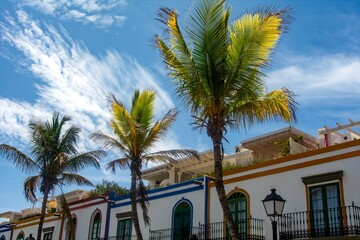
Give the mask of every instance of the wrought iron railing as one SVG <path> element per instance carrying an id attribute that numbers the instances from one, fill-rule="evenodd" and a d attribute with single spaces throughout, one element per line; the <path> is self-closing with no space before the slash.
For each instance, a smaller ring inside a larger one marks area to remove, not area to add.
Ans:
<path id="1" fill-rule="evenodd" d="M 137 240 L 137 237 L 135 235 L 132 235 L 128 236 L 112 236 L 105 238 L 101 238 L 98 240 Z"/>
<path id="2" fill-rule="evenodd" d="M 225 222 L 214 222 L 216 223 L 205 224 L 201 224 L 197 227 L 187 228 L 163 229 L 150 231 L 150 235 L 149 240 L 154 240 L 181 239 L 190 239 L 191 235 L 196 235 L 198 240 L 204 240 L 206 235 L 208 240 L 226 240 L 231 239 L 228 234 Z M 265 240 L 263 228 L 264 220 L 252 218 L 250 218 L 245 221 L 239 223 L 238 230 L 239 228 L 242 239 L 257 240 Z"/>
<path id="3" fill-rule="evenodd" d="M 150 230 L 149 240 L 163 240 L 172 239 L 176 240 L 189 239 L 192 235 L 196 235 L 198 239 L 204 239 L 204 235 L 203 237 L 204 232 L 202 228 L 200 227 L 185 227 L 181 228 L 162 229 L 158 230 Z"/>
<path id="4" fill-rule="evenodd" d="M 305 211 L 283 214 L 279 221 L 279 231 L 280 239 L 312 238 L 320 237 L 343 236 L 360 236 L 360 208 L 353 204 L 350 206 L 324 209 L 312 211 Z"/>

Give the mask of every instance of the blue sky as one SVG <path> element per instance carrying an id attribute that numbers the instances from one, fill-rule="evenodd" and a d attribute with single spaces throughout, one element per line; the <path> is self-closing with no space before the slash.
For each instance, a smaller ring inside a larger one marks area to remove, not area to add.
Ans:
<path id="1" fill-rule="evenodd" d="M 190 124 L 191 120 L 190 115 L 175 96 L 171 83 L 167 77 L 159 53 L 152 45 L 151 40 L 154 34 L 162 34 L 162 27 L 155 19 L 157 10 L 161 5 L 177 9 L 182 20 L 191 5 L 191 1 L 179 0 L 166 1 L 150 0 L 141 1 L 111 0 L 98 1 L 94 0 L 45 1 L 21 0 L 13 1 L 1 0 L 0 6 L 0 142 L 15 146 L 25 152 L 29 151 L 28 121 L 33 118 L 48 120 L 54 110 L 70 115 L 82 130 L 82 140 L 78 146 L 83 152 L 97 147 L 87 139 L 89 133 L 100 130 L 108 132 L 109 108 L 106 97 L 108 92 L 114 93 L 119 100 L 128 105 L 134 89 L 154 88 L 159 95 L 156 104 L 158 117 L 162 116 L 169 108 L 178 107 L 181 112 L 170 133 L 156 149 L 191 148 L 202 151 L 212 148 L 205 132 L 192 131 Z M 267 71 L 268 90 L 286 86 L 295 92 L 298 104 L 298 122 L 293 126 L 315 136 L 318 129 L 325 125 L 333 128 L 336 122 L 347 123 L 348 119 L 360 120 L 360 1 L 227 1 L 232 7 L 232 20 L 247 10 L 272 4 L 279 7 L 290 6 L 294 9 L 294 20 L 287 33 L 283 36 L 273 57 L 273 63 Z M 4 158 L 0 157 L 1 180 L 0 211 L 19 210 L 32 206 L 24 198 L 22 184 L 26 176 Z M 231 153 L 235 145 L 245 139 L 287 126 L 285 123 L 269 123 L 255 126 L 245 131 L 227 133 L 229 143 L 225 145 L 227 153 Z M 115 175 L 90 169 L 81 173 L 96 184 L 104 179 L 113 180 L 124 186 L 129 186 L 129 172 L 119 172 Z M 78 187 L 74 186 L 65 189 L 70 190 Z"/>

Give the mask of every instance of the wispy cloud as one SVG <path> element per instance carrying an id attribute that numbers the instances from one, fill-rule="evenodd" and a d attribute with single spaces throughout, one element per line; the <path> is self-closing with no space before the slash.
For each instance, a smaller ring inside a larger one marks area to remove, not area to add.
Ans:
<path id="1" fill-rule="evenodd" d="M 44 0 L 40 1 L 28 0 L 24 0 L 15 2 L 21 7 L 28 6 L 26 7 L 31 7 L 45 14 L 51 15 L 57 17 L 65 21 L 74 21 L 83 23 L 84 25 L 88 24 L 92 24 L 96 27 L 102 28 L 106 28 L 112 26 L 122 26 L 122 25 L 126 19 L 126 16 L 116 14 L 127 4 L 125 0 L 58 0 Z"/>
<path id="2" fill-rule="evenodd" d="M 290 87 L 298 96 L 301 101 L 313 102 L 316 99 L 360 99 L 360 57 L 341 54 L 333 54 L 335 55 L 318 56 L 297 56 L 282 60 L 288 64 L 269 73 L 269 83 L 271 88 L 278 88 L 284 86 Z"/>
<path id="3" fill-rule="evenodd" d="M 159 84 L 150 72 L 139 64 L 136 59 L 128 55 L 122 54 L 114 50 L 108 50 L 101 56 L 95 56 L 81 43 L 74 41 L 64 28 L 59 30 L 50 25 L 43 24 L 33 19 L 24 10 L 17 10 L 15 18 L 6 12 L 6 20 L 0 23 L 0 29 L 1 39 L 8 48 L 15 48 L 23 55 L 22 60 L 13 64 L 18 64 L 30 74 L 41 81 L 36 87 L 38 97 L 34 104 L 17 100 L 9 99 L 0 97 L 0 140 L 27 142 L 28 124 L 30 118 L 49 119 L 52 111 L 56 110 L 72 116 L 76 124 L 80 126 L 83 132 L 82 139 L 87 139 L 88 134 L 97 130 L 109 132 L 108 121 L 110 116 L 107 96 L 109 92 L 114 93 L 117 98 L 125 104 L 130 104 L 133 92 L 137 88 L 141 89 L 150 88 L 154 89 L 158 92 L 156 105 L 158 115 L 163 114 L 174 105 L 169 95 Z M 179 146 L 174 137 L 164 140 L 163 146 L 169 146 L 168 143 Z M 84 150 L 93 144 L 88 141 L 83 141 L 79 147 Z"/>

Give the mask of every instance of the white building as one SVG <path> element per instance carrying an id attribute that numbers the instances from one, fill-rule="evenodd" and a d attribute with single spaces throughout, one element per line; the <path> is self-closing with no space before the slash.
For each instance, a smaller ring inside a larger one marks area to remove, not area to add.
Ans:
<path id="1" fill-rule="evenodd" d="M 319 137 L 315 138 L 294 128 L 286 128 L 244 141 L 236 148 L 236 152 L 225 157 L 224 183 L 231 211 L 242 237 L 250 239 L 272 239 L 271 220 L 267 217 L 262 201 L 273 189 L 286 200 L 283 216 L 278 219 L 278 232 L 280 239 L 339 238 L 343 237 L 360 239 L 360 159 L 360 139 L 355 129 L 360 123 L 351 121 L 348 125 L 319 129 Z M 147 180 L 152 189 L 148 191 L 149 213 L 152 225 L 146 227 L 142 219 L 142 212 L 139 205 L 138 210 L 140 223 L 144 239 L 188 239 L 193 233 L 200 239 L 227 239 L 227 232 L 224 218 L 212 178 L 207 176 L 212 173 L 212 152 L 203 152 L 200 160 L 192 159 L 184 159 L 175 164 L 161 165 L 143 171 L 143 177 Z M 131 209 L 129 196 L 116 197 L 111 194 L 97 198 L 85 198 L 71 201 L 70 208 L 76 228 L 76 239 L 136 239 L 131 218 Z M 37 217 L 24 220 L 14 219 L 0 226 L 0 238 L 17 240 L 22 231 L 26 237 L 31 233 L 35 236 Z M 51 229 L 52 234 L 50 239 L 67 239 L 66 220 L 62 214 L 49 213 L 44 224 L 44 234 Z M 3 218 L 8 212 L 0 215 Z"/>

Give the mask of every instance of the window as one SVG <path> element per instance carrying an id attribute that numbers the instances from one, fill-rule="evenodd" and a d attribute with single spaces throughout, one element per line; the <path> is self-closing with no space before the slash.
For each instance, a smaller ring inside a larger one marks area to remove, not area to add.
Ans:
<path id="1" fill-rule="evenodd" d="M 309 188 L 310 201 L 312 236 L 326 236 L 341 235 L 342 225 L 342 213 L 340 197 L 339 190 L 339 182 L 325 184 L 323 185 L 313 186 Z"/>
<path id="2" fill-rule="evenodd" d="M 54 227 L 48 227 L 43 229 L 44 237 L 43 235 L 43 240 L 52 240 L 52 236 L 54 229 Z"/>
<path id="3" fill-rule="evenodd" d="M 100 212 L 97 211 L 93 217 L 92 223 L 91 226 L 91 232 L 90 239 L 99 239 L 100 237 L 101 221 L 101 217 Z"/>
<path id="4" fill-rule="evenodd" d="M 131 240 L 132 230 L 132 223 L 131 218 L 126 218 L 128 219 L 118 219 L 117 230 L 117 240 Z"/>
<path id="5" fill-rule="evenodd" d="M 343 220 L 340 190 L 341 186 L 343 171 L 337 171 L 335 172 L 330 172 L 302 178 L 303 183 L 307 185 L 309 205 L 310 217 L 310 232 L 312 237 L 332 236 L 343 235 Z"/>
<path id="6" fill-rule="evenodd" d="M 17 237 L 16 240 L 24 240 L 24 233 L 22 232 L 20 232 Z"/>
<path id="7" fill-rule="evenodd" d="M 42 239 L 47 240 L 52 240 L 52 232 L 47 232 L 45 233 L 44 234 L 44 238 Z"/>
<path id="8" fill-rule="evenodd" d="M 6 240 L 6 238 L 3 234 L 0 238 L 0 240 Z"/>
<path id="9" fill-rule="evenodd" d="M 243 193 L 239 192 L 234 192 L 228 199 L 228 200 L 230 211 L 235 222 L 235 224 L 242 237 L 242 239 L 246 239 L 247 233 L 247 199 L 245 195 Z M 227 239 L 229 239 L 228 227 L 227 230 Z"/>
<path id="10" fill-rule="evenodd" d="M 173 229 L 174 227 L 173 236 L 173 240 L 178 240 L 189 239 L 190 235 L 191 232 L 190 232 L 192 224 L 191 222 L 192 218 L 192 211 L 191 207 L 189 203 L 185 201 L 183 201 L 177 205 L 173 213 Z"/>

